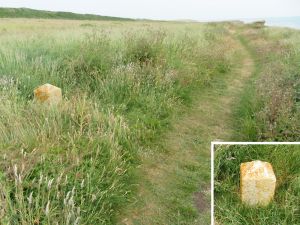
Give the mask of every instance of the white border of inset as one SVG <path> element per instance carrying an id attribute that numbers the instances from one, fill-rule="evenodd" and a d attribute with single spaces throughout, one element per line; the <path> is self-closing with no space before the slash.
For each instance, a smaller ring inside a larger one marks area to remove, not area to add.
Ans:
<path id="1" fill-rule="evenodd" d="M 214 225 L 214 146 L 217 145 L 300 145 L 300 142 L 232 142 L 212 141 L 211 144 L 211 225 Z"/>

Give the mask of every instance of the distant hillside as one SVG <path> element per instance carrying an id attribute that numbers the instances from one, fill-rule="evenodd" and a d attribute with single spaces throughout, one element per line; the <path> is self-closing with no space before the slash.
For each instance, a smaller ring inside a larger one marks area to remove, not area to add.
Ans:
<path id="1" fill-rule="evenodd" d="M 69 12 L 57 12 L 51 11 L 37 10 L 26 8 L 1 8 L 0 6 L 0 18 L 31 18 L 52 19 L 63 19 L 84 20 L 132 20 L 134 19 L 124 18 L 114 17 L 104 16 L 89 14 L 80 14 Z"/>

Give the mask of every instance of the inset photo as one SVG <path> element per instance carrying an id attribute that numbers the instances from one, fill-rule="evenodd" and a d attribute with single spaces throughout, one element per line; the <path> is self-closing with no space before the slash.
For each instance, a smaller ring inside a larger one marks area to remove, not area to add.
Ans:
<path id="1" fill-rule="evenodd" d="M 270 143 L 266 142 L 258 143 L 228 143 L 217 142 L 212 144 L 212 191 L 212 224 L 221 225 L 233 224 L 236 225 L 249 225 L 284 224 L 293 225 L 300 224 L 300 145 L 297 143 Z"/>

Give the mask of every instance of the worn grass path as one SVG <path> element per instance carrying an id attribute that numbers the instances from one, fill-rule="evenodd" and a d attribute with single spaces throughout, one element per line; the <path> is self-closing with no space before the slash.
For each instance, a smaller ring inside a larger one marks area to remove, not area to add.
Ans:
<path id="1" fill-rule="evenodd" d="M 236 44 L 237 51 L 241 52 L 237 58 L 236 67 L 230 73 L 218 78 L 213 81 L 212 86 L 195 94 L 192 108 L 186 109 L 184 116 L 174 119 L 174 124 L 172 129 L 162 139 L 155 148 L 141 151 L 142 164 L 140 169 L 141 173 L 141 182 L 139 185 L 139 195 L 137 201 L 129 207 L 121 218 L 120 223 L 128 225 L 135 224 L 152 225 L 157 224 L 161 225 L 174 224 L 210 224 L 210 142 L 215 139 L 230 140 L 234 132 L 234 108 L 238 104 L 243 88 L 253 73 L 254 71 L 254 61 L 247 50 L 233 34 L 233 38 Z M 161 151 L 162 147 L 166 151 Z"/>

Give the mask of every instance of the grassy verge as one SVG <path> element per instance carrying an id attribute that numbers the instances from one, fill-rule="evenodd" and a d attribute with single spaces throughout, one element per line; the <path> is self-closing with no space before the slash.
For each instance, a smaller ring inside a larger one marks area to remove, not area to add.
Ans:
<path id="1" fill-rule="evenodd" d="M 240 127 L 236 136 L 238 140 L 250 140 L 254 141 L 258 140 L 289 141 L 297 141 L 299 136 L 300 127 L 299 118 L 299 64 L 298 65 L 300 48 L 298 39 L 300 32 L 295 30 L 275 28 L 254 29 L 249 27 L 242 30 L 241 35 L 242 40 L 252 53 L 256 61 L 256 76 L 249 84 L 242 97 L 240 105 L 237 110 L 238 123 Z"/>
<path id="2" fill-rule="evenodd" d="M 217 148 L 215 162 L 215 216 L 218 223 L 223 224 L 299 224 L 299 192 L 298 188 L 299 178 L 299 157 L 300 151 L 299 146 L 221 146 Z M 235 141 L 298 141 L 299 135 L 299 103 L 298 99 L 299 85 L 299 50 L 300 45 L 298 39 L 300 32 L 295 30 L 279 28 L 267 28 L 259 29 L 248 26 L 242 26 L 239 32 L 240 41 L 248 50 L 255 61 L 255 70 L 252 78 L 246 86 L 243 92 L 239 103 L 235 111 Z M 239 167 L 242 162 L 252 161 L 253 160 L 261 160 L 270 162 L 274 167 L 278 182 L 274 201 L 267 207 L 247 207 L 241 203 L 239 195 Z"/>
<path id="3" fill-rule="evenodd" d="M 215 216 L 218 223 L 223 224 L 288 224 L 295 225 L 300 223 L 300 216 L 299 206 L 300 202 L 299 191 L 300 172 L 299 168 L 300 152 L 300 146 L 274 145 L 266 146 L 257 145 L 253 146 L 219 146 L 216 148 L 215 169 Z M 271 204 L 266 207 L 248 207 L 241 203 L 239 196 L 239 167 L 242 162 L 247 162 L 253 160 L 260 160 L 270 162 L 273 166 L 274 171 L 277 178 L 277 183 L 275 197 Z"/>

